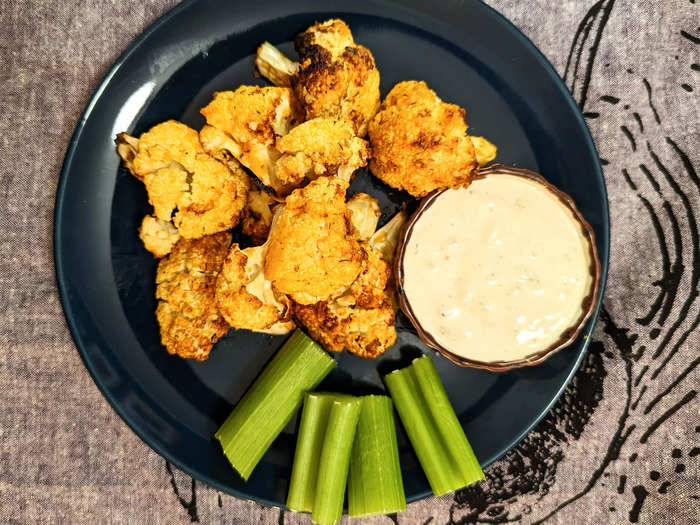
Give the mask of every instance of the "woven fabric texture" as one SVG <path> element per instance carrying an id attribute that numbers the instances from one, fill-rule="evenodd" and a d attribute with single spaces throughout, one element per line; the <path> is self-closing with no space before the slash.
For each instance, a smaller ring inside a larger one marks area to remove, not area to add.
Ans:
<path id="1" fill-rule="evenodd" d="M 554 409 L 517 448 L 487 470 L 487 480 L 457 494 L 415 502 L 401 516 L 373 518 L 366 523 L 434 524 L 481 523 L 696 523 L 700 514 L 700 406 L 698 402 L 700 349 L 700 256 L 698 228 L 700 216 L 700 7 L 695 0 L 529 0 L 492 0 L 487 2 L 515 23 L 553 63 L 582 107 L 602 159 L 609 194 L 612 226 L 610 273 L 604 306 L 586 361 Z M 0 523 L 66 522 L 165 523 L 309 523 L 309 518 L 221 494 L 175 469 L 137 438 L 109 406 L 85 370 L 66 327 L 55 284 L 52 255 L 52 225 L 55 191 L 65 150 L 77 119 L 103 74 L 132 39 L 175 3 L 169 0 L 40 2 L 5 0 L 0 9 L 0 292 Z"/>

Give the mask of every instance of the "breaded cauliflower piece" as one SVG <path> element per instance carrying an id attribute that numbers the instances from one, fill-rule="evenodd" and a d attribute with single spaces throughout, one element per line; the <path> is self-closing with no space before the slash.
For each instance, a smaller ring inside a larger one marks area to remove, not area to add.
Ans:
<path id="1" fill-rule="evenodd" d="M 157 258 L 165 257 L 172 249 L 181 237 L 178 231 L 170 221 L 163 221 L 150 215 L 146 215 L 143 220 L 139 229 L 139 236 L 143 243 L 145 248 Z"/>
<path id="2" fill-rule="evenodd" d="M 152 234 L 157 226 L 161 232 L 157 238 L 163 240 L 163 231 L 172 229 L 165 225 L 172 221 L 178 234 L 185 238 L 192 239 L 226 230 L 236 225 L 240 220 L 247 197 L 250 180 L 239 165 L 226 166 L 205 153 L 196 131 L 176 121 L 167 121 L 153 127 L 138 139 L 122 133 L 117 136 L 117 151 L 124 161 L 126 167 L 145 185 L 150 203 L 154 209 L 154 221 L 149 219 L 143 222 L 140 235 L 146 247 L 157 257 L 163 257 L 167 244 L 159 241 L 156 246 L 156 238 Z"/>
<path id="3" fill-rule="evenodd" d="M 345 193 L 349 183 L 335 177 L 320 177 L 303 188 L 295 190 L 287 197 L 276 223 L 271 229 L 268 241 L 268 248 L 264 263 L 264 273 L 278 293 L 287 295 L 301 304 L 310 304 L 339 296 L 347 289 L 360 273 L 365 255 L 357 240 L 355 231 L 351 224 L 345 200 Z"/>
<path id="4" fill-rule="evenodd" d="M 309 332 L 311 336 L 320 342 L 327 350 L 339 352 L 346 348 L 352 353 L 365 358 L 374 358 L 380 355 L 396 342 L 396 333 L 394 325 L 396 308 L 391 268 L 394 255 L 395 239 L 406 221 L 406 214 L 402 211 L 371 237 L 369 242 L 361 244 L 367 256 L 360 274 L 346 293 L 338 298 L 309 305 L 294 304 L 294 316 Z"/>
<path id="5" fill-rule="evenodd" d="M 358 235 L 358 240 L 363 241 L 367 241 L 375 232 L 381 214 L 381 210 L 377 199 L 365 193 L 358 192 L 351 197 L 347 202 L 347 206 L 351 216 L 351 223 Z"/>
<path id="6" fill-rule="evenodd" d="M 275 176 L 274 165 L 280 155 L 275 148 L 276 139 L 288 133 L 294 122 L 298 120 L 298 112 L 292 91 L 288 88 L 250 86 L 244 85 L 233 91 L 215 92 L 213 99 L 201 112 L 208 124 L 200 131 L 200 139 L 206 151 L 217 158 L 225 156 L 227 152 L 255 174 L 268 187 L 283 195 L 288 190 Z"/>
<path id="7" fill-rule="evenodd" d="M 263 259 L 267 249 L 266 245 L 241 250 L 234 242 L 216 282 L 216 300 L 219 310 L 227 322 L 234 328 L 279 335 L 285 334 L 294 329 L 295 325 L 291 318 L 291 302 L 287 296 L 275 294 L 270 281 L 265 278 L 263 271 Z"/>
<path id="8" fill-rule="evenodd" d="M 377 111 L 380 99 L 379 86 L 380 78 L 372 53 L 365 47 L 355 43 L 349 27 L 342 20 L 332 19 L 312 26 L 297 36 L 295 46 L 299 54 L 299 63 L 292 62 L 269 43 L 262 43 L 257 52 L 256 65 L 261 74 L 277 85 L 291 85 L 304 111 L 306 121 L 318 117 L 341 118 L 352 121 L 358 137 L 366 135 L 368 123 Z"/>
<path id="9" fill-rule="evenodd" d="M 390 92 L 382 103 L 379 111 L 369 125 L 369 135 L 372 152 L 370 168 L 373 174 L 392 187 L 405 190 L 414 196 L 421 197 L 436 189 L 467 187 L 473 173 L 478 166 L 473 143 L 467 135 L 467 125 L 464 119 L 464 110 L 457 105 L 445 103 L 422 81 L 399 82 Z"/>
<path id="10" fill-rule="evenodd" d="M 196 239 L 181 239 L 173 248 L 170 254 L 159 262 L 156 278 L 156 296 L 158 303 L 156 310 L 156 317 L 160 327 L 161 342 L 169 353 L 201 361 L 207 359 L 213 344 L 227 332 L 228 325 L 217 310 L 215 299 L 215 283 L 231 243 L 231 237 L 226 231 Z"/>
<path id="11" fill-rule="evenodd" d="M 272 222 L 275 207 L 280 203 L 265 191 L 252 186 L 249 192 L 248 199 L 244 213 L 244 217 L 241 223 L 242 232 L 249 237 L 254 245 L 261 245 L 267 240 Z"/>
<path id="12" fill-rule="evenodd" d="M 349 182 L 356 169 L 366 166 L 369 155 L 369 147 L 367 142 L 355 136 L 353 126 L 349 121 L 326 118 L 315 118 L 293 128 L 288 134 L 277 139 L 276 148 L 282 155 L 276 162 L 275 171 L 277 178 L 286 186 L 297 186 L 306 180 L 312 180 L 322 175 L 337 176 Z"/>

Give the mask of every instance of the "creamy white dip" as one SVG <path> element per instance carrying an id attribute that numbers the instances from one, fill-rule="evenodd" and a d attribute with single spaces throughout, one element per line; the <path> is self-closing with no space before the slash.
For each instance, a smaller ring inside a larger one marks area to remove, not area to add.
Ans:
<path id="1" fill-rule="evenodd" d="M 543 184 L 520 176 L 497 174 L 476 180 L 466 189 L 448 190 L 437 197 L 416 222 L 406 246 L 403 262 L 405 295 L 419 323 L 441 346 L 460 356 L 482 362 L 519 360 L 550 347 L 581 317 L 583 301 L 590 293 L 593 282 L 588 240 L 570 209 Z"/>

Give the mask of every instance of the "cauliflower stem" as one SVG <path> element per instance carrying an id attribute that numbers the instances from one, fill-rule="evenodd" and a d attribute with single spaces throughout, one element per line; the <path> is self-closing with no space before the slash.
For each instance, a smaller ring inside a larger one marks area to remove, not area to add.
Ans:
<path id="1" fill-rule="evenodd" d="M 284 87 L 290 87 L 292 78 L 298 71 L 300 63 L 292 61 L 274 46 L 268 42 L 265 42 L 258 47 L 256 55 L 255 65 L 260 74 L 267 79 L 274 85 Z"/>

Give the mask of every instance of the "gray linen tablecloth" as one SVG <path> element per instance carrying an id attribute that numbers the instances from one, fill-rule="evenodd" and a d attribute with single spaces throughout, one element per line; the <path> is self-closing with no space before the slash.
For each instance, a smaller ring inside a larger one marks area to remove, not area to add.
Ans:
<path id="1" fill-rule="evenodd" d="M 698 367 L 700 360 L 699 300 L 700 138 L 700 9 L 694 0 L 583 0 L 537 1 L 495 0 L 488 2 L 514 22 L 549 58 L 581 104 L 602 158 L 610 199 L 612 235 L 610 276 L 601 317 L 584 364 L 549 416 L 513 451 L 487 470 L 486 481 L 457 494 L 410 504 L 406 513 L 367 521 L 429 524 L 466 523 L 697 523 L 700 513 Z M 173 468 L 134 435 L 104 400 L 83 366 L 66 327 L 56 291 L 52 260 L 52 218 L 55 190 L 65 150 L 76 121 L 102 75 L 132 39 L 175 3 L 169 0 L 36 2 L 5 0 L 0 4 L 0 397 L 0 522 L 146 522 L 309 523 L 308 518 L 223 495 Z"/>

